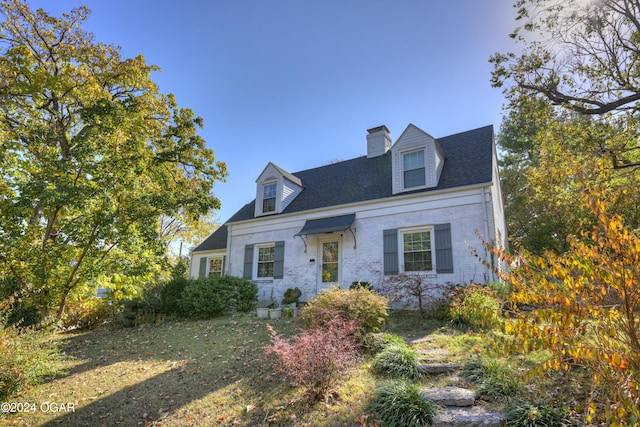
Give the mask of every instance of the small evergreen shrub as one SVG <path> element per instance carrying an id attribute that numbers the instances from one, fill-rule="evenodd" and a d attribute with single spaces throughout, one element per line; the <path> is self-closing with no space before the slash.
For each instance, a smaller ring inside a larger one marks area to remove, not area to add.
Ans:
<path id="1" fill-rule="evenodd" d="M 338 287 L 333 287 L 326 292 L 317 295 L 310 299 L 302 312 L 302 318 L 307 328 L 325 324 L 337 314 L 345 320 L 350 321 L 355 321 L 358 328 L 362 334 L 379 331 L 381 326 L 389 320 L 388 306 L 388 300 L 383 296 L 373 291 L 361 288 L 345 290 Z"/>
<path id="2" fill-rule="evenodd" d="M 454 290 L 450 308 L 450 316 L 452 321 L 455 325 L 466 326 L 475 329 L 488 329 L 496 327 L 500 325 L 502 321 L 502 303 L 497 297 L 495 291 L 479 284 L 472 284 L 465 287 L 459 287 Z"/>
<path id="3" fill-rule="evenodd" d="M 283 297 L 282 304 L 290 304 L 297 303 L 302 294 L 301 290 L 297 287 L 293 288 L 289 288 L 284 292 Z"/>
<path id="4" fill-rule="evenodd" d="M 265 357 L 275 372 L 282 374 L 285 379 L 295 386 L 299 386 L 304 388 L 310 400 L 314 401 L 324 398 L 337 380 L 346 373 L 348 369 L 355 365 L 359 358 L 359 349 L 356 343 L 355 334 L 356 329 L 354 321 L 346 321 L 339 317 L 334 317 L 323 326 L 307 329 L 288 340 L 280 338 L 270 325 L 266 325 L 271 335 L 271 343 L 264 347 Z"/>
<path id="5" fill-rule="evenodd" d="M 386 348 L 392 345 L 406 345 L 405 340 L 401 337 L 397 335 L 389 333 L 370 333 L 364 336 L 363 345 L 365 349 L 368 354 L 375 355 L 379 353 Z"/>
<path id="6" fill-rule="evenodd" d="M 160 310 L 167 315 L 176 315 L 180 314 L 180 310 L 179 301 L 185 288 L 190 281 L 190 279 L 178 275 L 162 285 L 160 292 Z"/>
<path id="7" fill-rule="evenodd" d="M 517 401 L 510 405 L 505 414 L 505 425 L 511 427 L 560 427 L 573 424 L 565 419 L 565 414 L 563 410 L 543 401 L 533 402 Z"/>
<path id="8" fill-rule="evenodd" d="M 231 307 L 236 310 L 242 312 L 248 312 L 253 310 L 257 305 L 258 286 L 253 282 L 247 279 L 231 276 L 221 276 L 223 277 L 214 278 L 213 280 L 219 283 L 220 286 L 230 289 L 233 295 L 232 298 Z"/>
<path id="9" fill-rule="evenodd" d="M 233 307 L 235 296 L 234 290 L 225 282 L 220 281 L 213 278 L 201 278 L 194 280 L 190 280 L 185 288 L 179 301 L 180 312 L 185 316 L 191 318 L 208 318 L 222 315 L 225 311 L 229 310 Z"/>
<path id="10" fill-rule="evenodd" d="M 154 298 L 148 298 L 139 298 L 123 301 L 122 322 L 124 327 L 132 327 L 144 324 L 149 324 L 158 323 L 164 318 L 160 313 L 160 309 L 161 301 Z"/>
<path id="11" fill-rule="evenodd" d="M 373 398 L 370 404 L 370 409 L 375 415 L 378 420 L 382 421 L 383 425 L 389 427 L 415 427 L 430 426 L 434 415 L 438 408 L 437 404 L 429 400 L 421 398 L 417 385 L 401 380 L 388 380 L 379 385 L 374 392 Z"/>
<path id="12" fill-rule="evenodd" d="M 493 397 L 513 397 L 519 395 L 522 390 L 522 384 L 510 368 L 506 365 L 493 358 L 483 357 L 475 357 L 468 360 L 463 367 L 462 377 L 466 381 L 473 384 L 477 392 L 481 395 Z"/>
<path id="13" fill-rule="evenodd" d="M 416 350 L 404 343 L 390 345 L 386 347 L 374 357 L 373 364 L 374 371 L 378 374 L 391 377 L 400 377 L 410 379 L 418 379 L 422 376 L 418 368 L 418 356 Z"/>
<path id="14" fill-rule="evenodd" d="M 115 302 L 102 298 L 91 297 L 82 300 L 74 301 L 69 301 L 66 305 L 62 321 L 63 328 L 93 328 L 111 320 L 116 316 L 119 310 L 119 304 Z"/>

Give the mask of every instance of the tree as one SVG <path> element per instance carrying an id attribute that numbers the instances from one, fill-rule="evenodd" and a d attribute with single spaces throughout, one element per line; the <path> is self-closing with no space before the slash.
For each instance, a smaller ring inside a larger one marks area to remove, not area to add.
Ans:
<path id="1" fill-rule="evenodd" d="M 610 113 L 627 114 L 633 124 L 640 109 L 640 2 L 636 0 L 607 0 L 586 2 L 577 0 L 558 1 L 552 0 L 518 0 L 515 5 L 518 9 L 517 20 L 525 22 L 510 35 L 525 46 L 520 56 L 513 53 L 497 53 L 490 58 L 494 65 L 492 84 L 496 87 L 502 87 L 505 82 L 514 82 L 513 86 L 506 87 L 505 93 L 512 104 L 521 96 L 542 96 L 554 104 L 581 114 L 602 116 Z M 609 155 L 613 168 L 640 167 L 638 156 L 639 147 L 636 138 L 625 138 L 614 141 L 602 141 L 602 150 Z M 635 123 L 630 131 L 636 129 Z"/>
<path id="2" fill-rule="evenodd" d="M 157 235 L 160 215 L 196 220 L 219 206 L 219 201 L 212 193 L 213 182 L 226 177 L 226 164 L 215 160 L 212 150 L 205 148 L 205 141 L 196 133 L 203 123 L 191 110 L 178 107 L 174 96 L 161 94 L 150 76 L 158 67 L 146 64 L 142 55 L 122 60 L 119 48 L 94 41 L 93 36 L 80 27 L 90 13 L 86 7 L 77 8 L 59 18 L 51 16 L 41 9 L 33 12 L 24 0 L 8 0 L 0 5 L 4 21 L 0 23 L 0 188 L 0 273 L 18 282 L 23 296 L 45 314 L 54 307 L 61 317 L 68 293 L 105 271 L 134 276 L 144 273 L 153 257 L 161 257 L 165 250 Z"/>
<path id="3" fill-rule="evenodd" d="M 511 309 L 510 317 L 504 325 L 504 334 L 495 338 L 496 349 L 502 354 L 521 354 L 542 350 L 551 356 L 531 374 L 542 374 L 547 371 L 565 371 L 579 367 L 587 370 L 592 388 L 585 422 L 590 425 L 593 420 L 607 421 L 607 425 L 635 425 L 640 419 L 640 321 L 638 309 L 640 305 L 640 238 L 637 231 L 630 230 L 620 215 L 610 213 L 610 206 L 601 200 L 602 189 L 594 190 L 583 188 L 580 194 L 580 201 L 589 208 L 592 216 L 582 222 L 579 233 L 569 237 L 570 250 L 560 255 L 548 253 L 543 257 L 527 254 L 512 257 L 498 249 L 493 249 L 494 253 L 510 262 L 514 269 L 502 277 L 511 285 L 512 291 L 507 297 Z"/>
<path id="4" fill-rule="evenodd" d="M 512 248 L 517 249 L 524 248 L 539 255 L 549 250 L 559 253 L 570 249 L 565 236 L 577 233 L 581 219 L 590 214 L 588 207 L 578 204 L 580 188 L 575 182 L 578 176 L 594 185 L 601 185 L 608 190 L 604 198 L 621 213 L 630 227 L 640 226 L 637 207 L 640 200 L 637 191 L 639 175 L 632 169 L 613 169 L 609 167 L 608 153 L 603 150 L 603 144 L 617 144 L 619 140 L 629 138 L 628 129 L 634 125 L 628 122 L 626 115 L 603 118 L 579 114 L 555 108 L 543 97 L 521 97 L 512 105 L 502 124 L 497 140 L 502 152 L 500 164 L 506 215 Z"/>

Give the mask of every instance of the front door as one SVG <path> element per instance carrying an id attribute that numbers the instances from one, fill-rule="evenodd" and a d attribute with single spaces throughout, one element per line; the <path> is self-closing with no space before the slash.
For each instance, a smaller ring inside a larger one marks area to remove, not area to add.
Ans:
<path id="1" fill-rule="evenodd" d="M 320 261 L 319 265 L 318 284 L 318 293 L 330 286 L 339 284 L 341 264 L 340 259 L 340 245 L 339 240 L 334 238 L 334 239 L 321 240 L 319 243 L 319 251 L 318 258 Z"/>

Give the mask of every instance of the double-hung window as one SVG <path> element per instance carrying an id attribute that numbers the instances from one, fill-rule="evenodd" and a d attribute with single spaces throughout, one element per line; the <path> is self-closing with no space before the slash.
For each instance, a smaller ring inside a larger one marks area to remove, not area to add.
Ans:
<path id="1" fill-rule="evenodd" d="M 401 233 L 404 267 L 404 271 L 408 272 L 425 271 L 429 271 L 433 270 L 433 257 L 431 237 L 432 236 L 431 229 L 421 229 L 419 230 L 408 230 Z"/>
<path id="2" fill-rule="evenodd" d="M 209 277 L 218 277 L 222 276 L 223 272 L 223 262 L 224 258 L 222 257 L 212 257 L 210 258 L 209 259 Z"/>
<path id="3" fill-rule="evenodd" d="M 407 189 L 415 187 L 420 187 L 426 185 L 425 164 L 425 153 L 424 149 L 408 152 L 402 154 L 403 168 L 403 183 L 404 189 Z"/>
<path id="4" fill-rule="evenodd" d="M 268 183 L 263 185 L 262 202 L 262 212 L 264 213 L 275 212 L 276 208 L 276 203 L 277 183 Z"/>
<path id="5" fill-rule="evenodd" d="M 259 278 L 274 278 L 275 254 L 275 247 L 273 243 L 268 245 L 257 245 L 257 260 L 256 264 L 257 268 L 256 277 Z"/>

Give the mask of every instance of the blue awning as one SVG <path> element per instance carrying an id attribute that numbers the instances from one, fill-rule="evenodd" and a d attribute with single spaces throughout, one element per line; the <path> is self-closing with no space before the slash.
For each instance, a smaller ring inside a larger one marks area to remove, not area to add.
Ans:
<path id="1" fill-rule="evenodd" d="M 346 215 L 324 218 L 309 220 L 308 219 L 303 227 L 296 235 L 297 236 L 328 233 L 339 231 L 349 230 L 355 219 L 355 213 Z"/>

